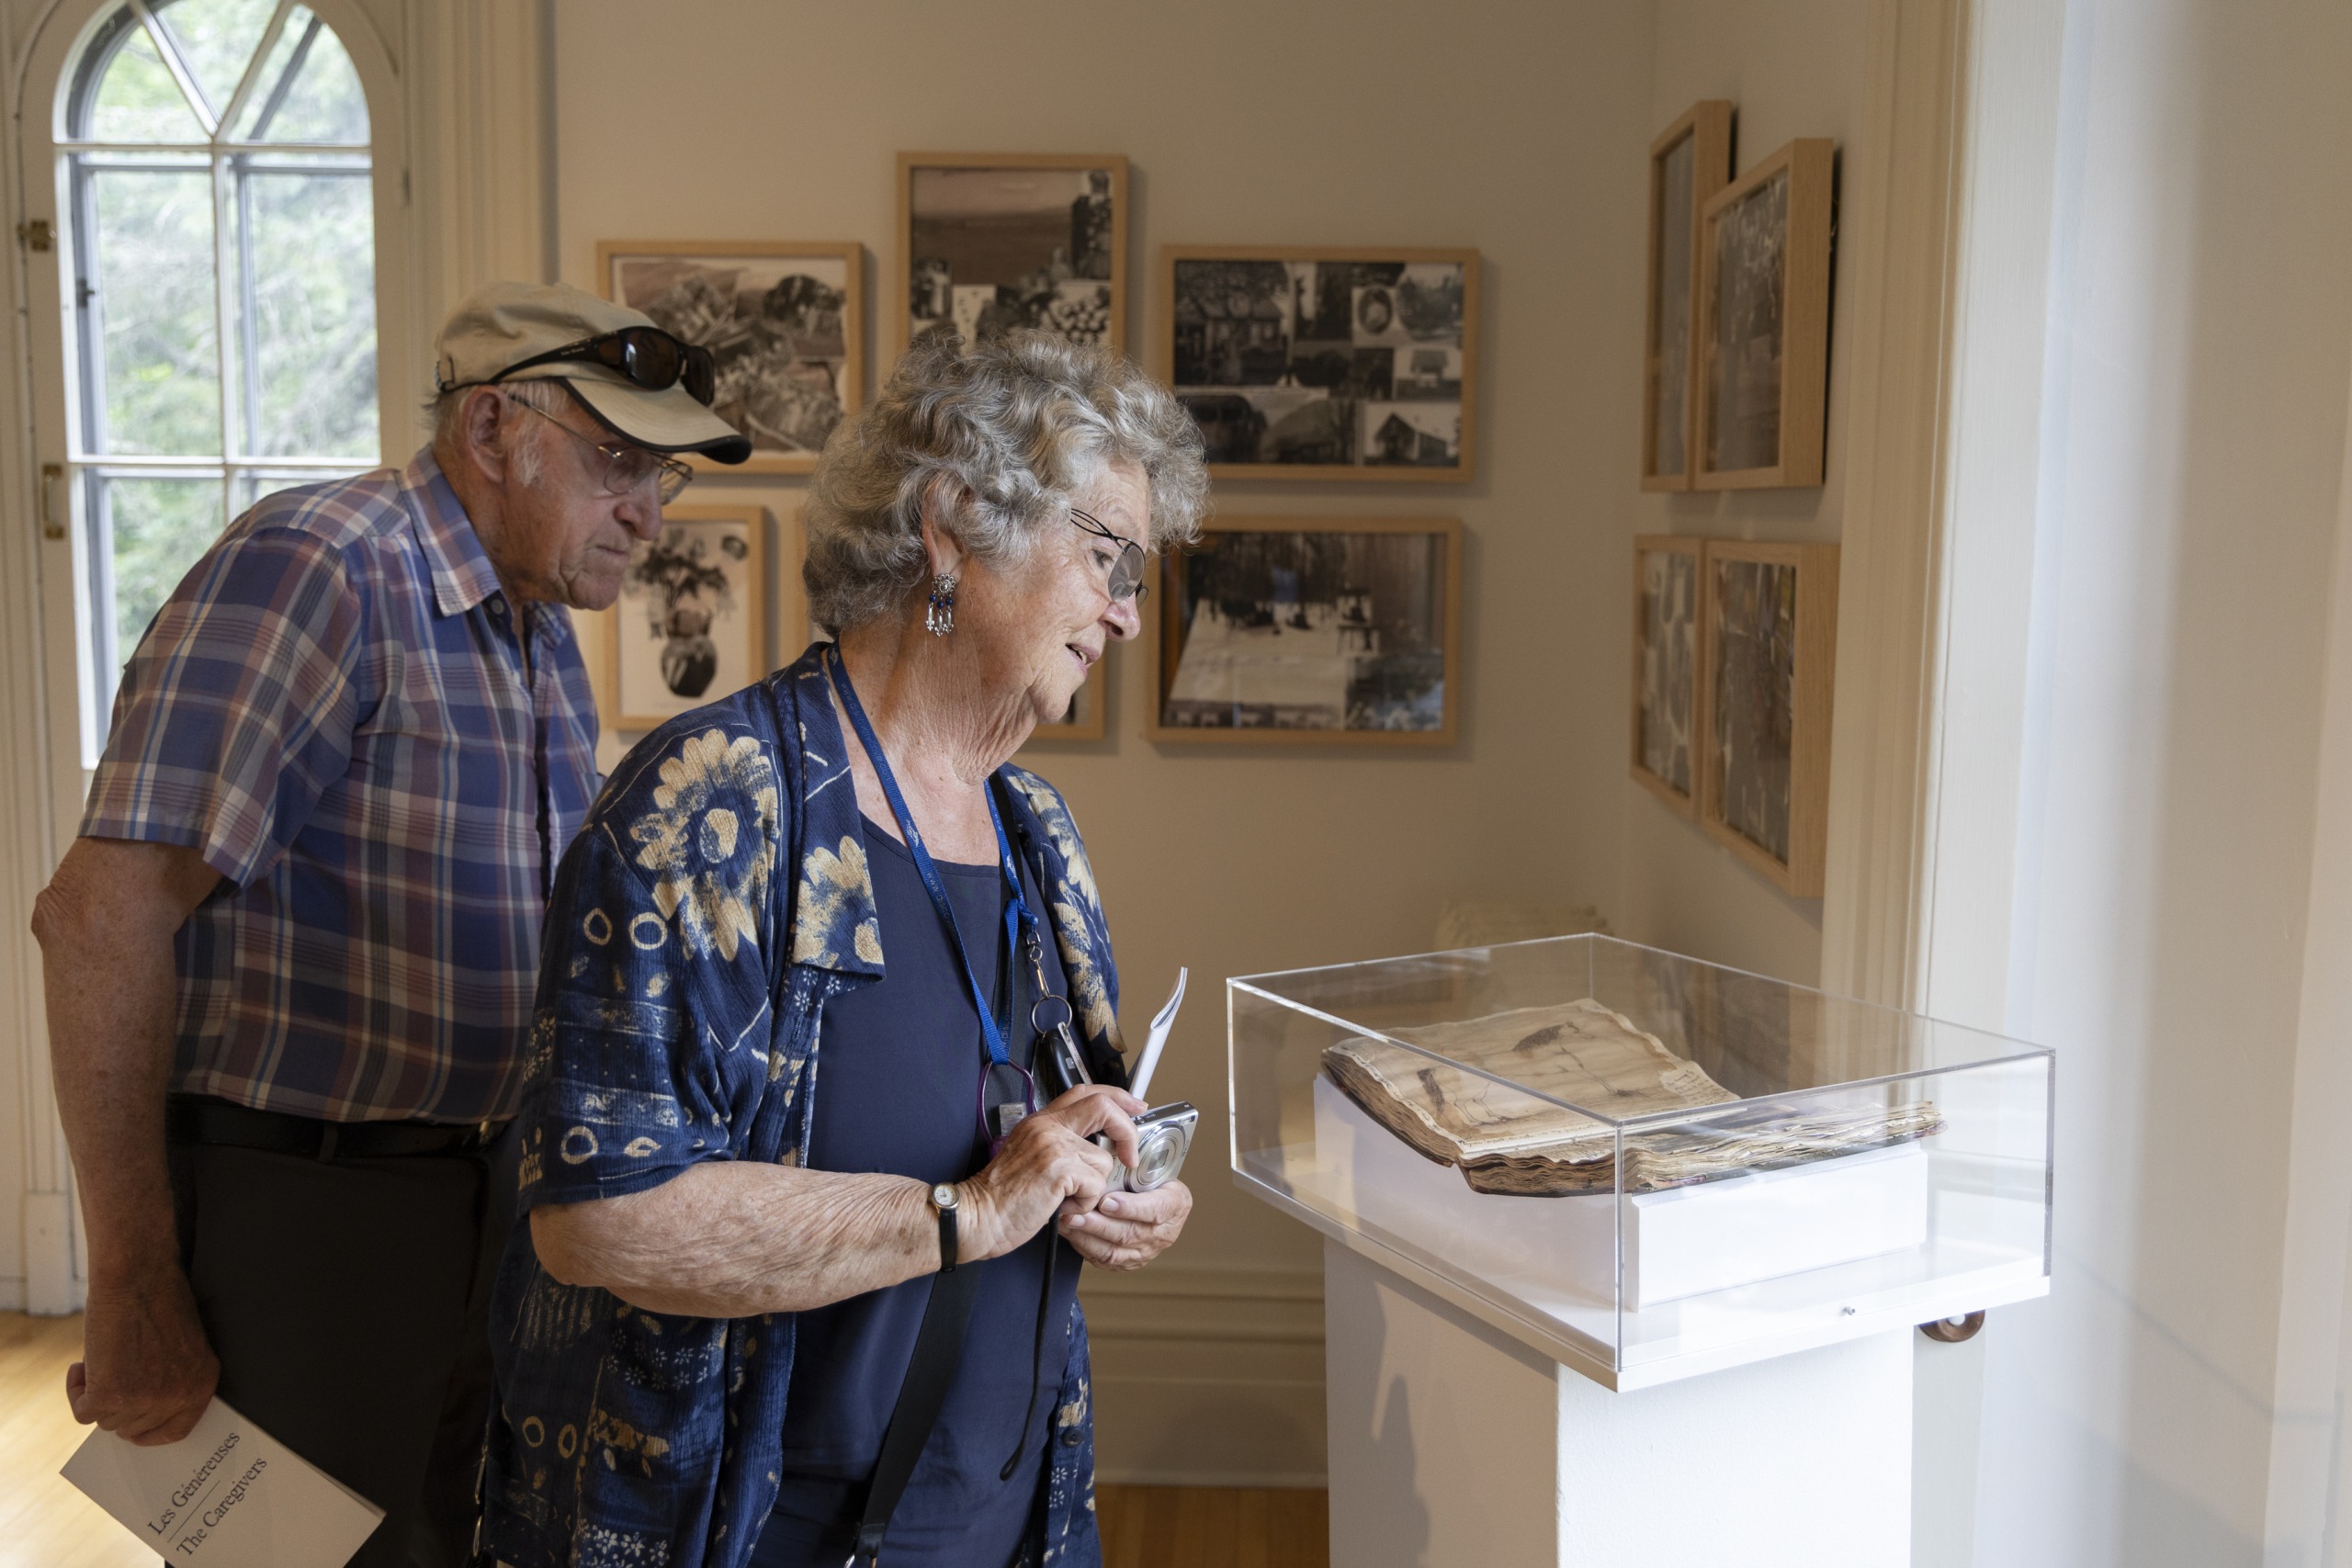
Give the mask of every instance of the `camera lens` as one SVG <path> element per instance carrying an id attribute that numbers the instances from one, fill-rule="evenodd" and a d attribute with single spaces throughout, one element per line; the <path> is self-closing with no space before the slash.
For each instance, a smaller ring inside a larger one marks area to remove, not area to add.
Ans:
<path id="1" fill-rule="evenodd" d="M 1146 1133 L 1140 1141 L 1137 1165 L 1135 1170 L 1135 1184 L 1139 1190 L 1164 1184 L 1173 1174 L 1182 1158 L 1181 1141 L 1168 1130 L 1160 1129 Z"/>

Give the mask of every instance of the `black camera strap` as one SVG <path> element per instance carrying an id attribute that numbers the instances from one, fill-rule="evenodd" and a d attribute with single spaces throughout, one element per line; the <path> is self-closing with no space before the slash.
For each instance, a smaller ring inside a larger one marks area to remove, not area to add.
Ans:
<path id="1" fill-rule="evenodd" d="M 956 1372 L 972 1309 L 977 1269 L 961 1268 L 936 1275 L 916 1339 L 908 1371 L 895 1402 L 859 1528 L 849 1568 L 876 1564 L 888 1526 L 937 1420 Z"/>

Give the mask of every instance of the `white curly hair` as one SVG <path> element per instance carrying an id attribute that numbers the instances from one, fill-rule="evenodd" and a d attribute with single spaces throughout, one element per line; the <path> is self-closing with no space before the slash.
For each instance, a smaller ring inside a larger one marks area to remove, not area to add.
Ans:
<path id="1" fill-rule="evenodd" d="M 903 613 L 927 572 L 920 529 L 926 497 L 966 549 L 993 566 L 1021 564 L 1046 529 L 1068 521 L 1072 500 L 1108 462 L 1133 462 L 1147 481 L 1150 549 L 1191 541 L 1208 505 L 1208 481 L 1199 428 L 1171 393 L 1123 356 L 1043 333 L 1020 331 L 974 346 L 945 333 L 922 340 L 901 359 L 873 402 L 835 429 L 821 456 L 804 517 L 808 541 L 803 574 L 813 622 L 836 633 L 884 615 Z"/>

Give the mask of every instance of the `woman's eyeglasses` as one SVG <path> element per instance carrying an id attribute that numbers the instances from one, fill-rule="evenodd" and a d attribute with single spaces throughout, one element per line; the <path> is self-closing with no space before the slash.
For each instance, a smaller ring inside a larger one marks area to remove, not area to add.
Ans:
<path id="1" fill-rule="evenodd" d="M 602 457 L 603 463 L 599 477 L 605 491 L 616 495 L 632 495 L 650 480 L 658 480 L 660 502 L 667 506 L 692 482 L 694 471 L 688 465 L 642 447 L 599 444 L 531 404 L 511 397 L 504 400 L 532 412 Z"/>
<path id="2" fill-rule="evenodd" d="M 1114 532 L 1088 513 L 1073 506 L 1070 510 L 1071 522 L 1082 531 L 1117 546 L 1119 550 L 1110 566 L 1107 592 L 1113 603 L 1131 601 L 1140 604 L 1149 591 L 1144 581 L 1147 559 L 1142 547 Z"/>

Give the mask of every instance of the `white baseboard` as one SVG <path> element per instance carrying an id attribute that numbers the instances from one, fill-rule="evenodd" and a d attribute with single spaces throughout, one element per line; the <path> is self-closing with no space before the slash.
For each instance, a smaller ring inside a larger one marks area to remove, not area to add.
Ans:
<path id="1" fill-rule="evenodd" d="M 1088 1270 L 1081 1287 L 1093 1348 L 1098 1479 L 1113 1484 L 1289 1488 L 1324 1486 L 1325 1430 L 1321 1275 L 1317 1269 L 1234 1269 L 1158 1265 L 1128 1275 Z"/>

